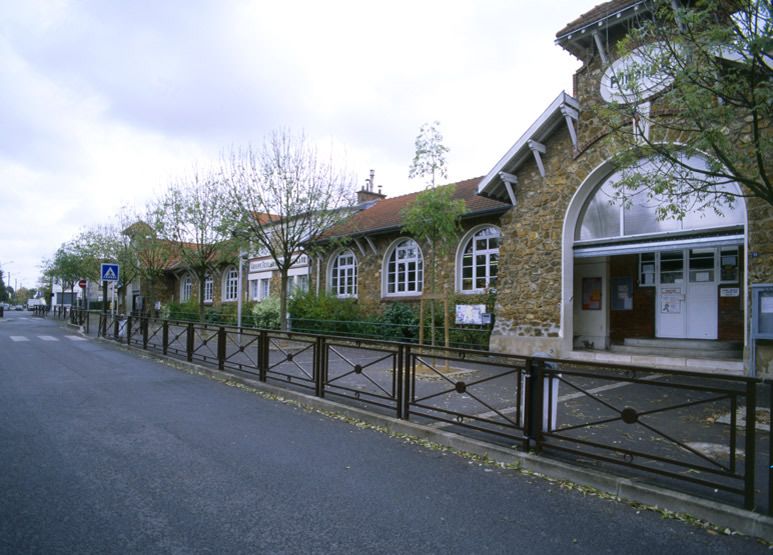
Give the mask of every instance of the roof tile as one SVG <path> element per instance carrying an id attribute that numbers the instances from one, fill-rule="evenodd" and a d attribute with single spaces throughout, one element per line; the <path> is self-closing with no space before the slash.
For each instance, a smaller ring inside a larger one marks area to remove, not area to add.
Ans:
<path id="1" fill-rule="evenodd" d="M 355 214 L 344 222 L 330 229 L 324 236 L 329 237 L 339 237 L 353 235 L 360 235 L 399 228 L 402 224 L 402 212 L 410 203 L 414 201 L 419 192 L 415 192 L 405 195 L 379 200 L 370 207 Z M 491 210 L 499 210 L 504 211 L 510 208 L 509 204 L 490 199 L 477 195 L 477 186 L 483 177 L 479 177 L 455 183 L 454 198 L 464 200 L 467 208 L 466 216 Z"/>

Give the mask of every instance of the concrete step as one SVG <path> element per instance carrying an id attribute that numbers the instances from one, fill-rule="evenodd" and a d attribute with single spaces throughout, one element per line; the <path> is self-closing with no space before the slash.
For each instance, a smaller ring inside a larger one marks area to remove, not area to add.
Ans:
<path id="1" fill-rule="evenodd" d="M 738 349 L 711 349 L 707 350 L 687 348 L 682 348 L 671 346 L 666 347 L 662 346 L 657 347 L 632 345 L 610 345 L 610 351 L 616 353 L 622 353 L 634 355 L 648 355 L 664 357 L 696 358 L 718 360 L 740 360 L 742 357 L 742 351 Z"/>
<path id="2" fill-rule="evenodd" d="M 665 353 L 653 354 L 652 350 L 645 354 L 640 354 L 604 351 L 580 351 L 569 352 L 566 358 L 582 361 L 589 361 L 601 363 L 641 366 L 652 369 L 669 369 L 728 375 L 744 375 L 744 362 L 739 359 L 721 359 L 675 356 L 670 356 Z"/>
<path id="3" fill-rule="evenodd" d="M 625 346 L 638 347 L 646 347 L 654 349 L 685 349 L 699 351 L 742 351 L 742 345 L 740 342 L 712 340 L 690 339 L 650 338 L 627 338 L 623 341 Z"/>

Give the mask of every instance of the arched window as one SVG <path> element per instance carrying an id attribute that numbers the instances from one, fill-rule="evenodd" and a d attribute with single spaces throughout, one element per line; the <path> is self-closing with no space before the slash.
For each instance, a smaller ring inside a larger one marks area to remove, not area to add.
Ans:
<path id="1" fill-rule="evenodd" d="M 192 278 L 190 274 L 186 274 L 181 280 L 180 291 L 180 302 L 187 302 L 191 299 L 192 293 Z"/>
<path id="2" fill-rule="evenodd" d="M 225 271 L 223 281 L 223 301 L 233 301 L 237 300 L 238 292 L 238 273 L 235 267 L 230 267 Z"/>
<path id="3" fill-rule="evenodd" d="M 213 279 L 211 274 L 207 273 L 205 277 L 204 284 L 204 302 L 213 302 Z"/>
<path id="4" fill-rule="evenodd" d="M 654 163 L 643 159 L 633 168 L 616 171 L 610 174 L 591 195 L 585 203 L 575 234 L 575 240 L 580 242 L 616 239 L 625 237 L 670 234 L 684 232 L 702 232 L 706 230 L 744 225 L 745 215 L 742 202 L 737 201 L 733 207 L 720 204 L 717 212 L 710 210 L 690 210 L 691 205 L 696 201 L 689 195 L 684 195 L 679 201 L 684 203 L 685 215 L 684 219 L 658 219 L 657 207 L 668 203 L 668 199 L 659 197 L 643 189 L 635 190 L 621 190 L 625 199 L 621 199 L 621 191 L 614 186 L 632 171 L 643 173 L 656 171 Z M 685 159 L 690 166 L 698 168 L 707 168 L 707 161 L 697 156 Z M 716 190 L 725 190 L 738 193 L 737 185 L 732 184 L 716 185 Z M 691 179 L 686 169 L 680 179 Z M 700 175 L 697 180 L 703 179 Z"/>
<path id="5" fill-rule="evenodd" d="M 358 270 L 357 258 L 351 250 L 346 250 L 339 253 L 333 258 L 329 274 L 329 285 L 330 292 L 338 297 L 356 297 L 358 292 L 357 285 L 357 268 Z"/>
<path id="6" fill-rule="evenodd" d="M 423 281 L 423 259 L 421 251 L 417 243 L 411 239 L 403 239 L 396 243 L 388 253 L 385 275 L 385 294 L 389 296 L 410 295 L 421 294 Z"/>
<path id="7" fill-rule="evenodd" d="M 499 246 L 501 234 L 499 229 L 494 226 L 487 226 L 471 230 L 461 243 L 457 258 L 457 282 L 458 290 L 464 293 L 481 293 L 487 289 L 496 287 L 498 264 Z"/>

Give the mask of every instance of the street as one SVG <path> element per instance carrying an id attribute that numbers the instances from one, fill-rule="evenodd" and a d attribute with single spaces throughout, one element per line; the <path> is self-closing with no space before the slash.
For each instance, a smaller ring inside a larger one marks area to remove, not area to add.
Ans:
<path id="1" fill-rule="evenodd" d="M 767 553 L 769 548 L 750 538 L 717 534 L 647 511 L 559 487 L 556 483 L 421 447 L 173 368 L 110 344 L 81 336 L 60 322 L 32 317 L 29 312 L 7 312 L 0 327 L 0 553 L 566 553 Z"/>

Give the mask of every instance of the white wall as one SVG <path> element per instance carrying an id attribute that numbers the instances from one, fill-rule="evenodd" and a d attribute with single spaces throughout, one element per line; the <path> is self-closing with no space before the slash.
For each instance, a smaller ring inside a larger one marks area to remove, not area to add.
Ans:
<path id="1" fill-rule="evenodd" d="M 573 321 L 574 347 L 579 348 L 585 348 L 584 342 L 593 343 L 593 349 L 606 349 L 609 345 L 609 261 L 607 257 L 599 258 L 575 259 L 574 264 L 573 309 Z M 601 310 L 583 310 L 582 285 L 583 278 L 592 278 L 597 277 L 602 277 L 601 296 Z"/>

